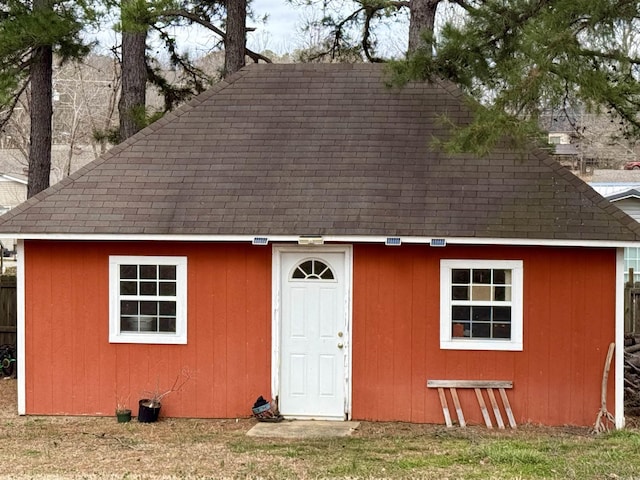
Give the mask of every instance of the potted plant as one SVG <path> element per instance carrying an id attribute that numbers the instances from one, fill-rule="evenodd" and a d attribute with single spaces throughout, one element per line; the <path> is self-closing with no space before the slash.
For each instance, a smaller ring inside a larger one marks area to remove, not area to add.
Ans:
<path id="1" fill-rule="evenodd" d="M 116 411 L 115 411 L 118 423 L 125 423 L 131 421 L 131 409 L 127 405 L 127 400 L 118 399 L 116 403 Z"/>
<path id="2" fill-rule="evenodd" d="M 149 423 L 157 421 L 159 416 L 161 406 L 161 402 L 163 398 L 171 393 L 179 391 L 191 377 L 189 371 L 184 368 L 177 376 L 171 388 L 163 391 L 158 388 L 158 380 L 156 383 L 156 389 L 153 391 L 145 392 L 144 398 L 139 400 L 138 421 L 144 423 Z"/>

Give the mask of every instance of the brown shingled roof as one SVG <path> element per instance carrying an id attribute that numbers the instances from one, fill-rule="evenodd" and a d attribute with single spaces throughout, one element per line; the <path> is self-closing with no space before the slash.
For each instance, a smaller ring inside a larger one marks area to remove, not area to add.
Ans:
<path id="1" fill-rule="evenodd" d="M 444 114 L 462 121 L 470 115 L 459 94 L 450 85 L 421 83 L 391 90 L 383 85 L 383 70 L 379 65 L 298 64 L 294 65 L 253 65 L 243 70 L 141 132 L 66 179 L 6 214 L 0 222 L 0 233 L 35 234 L 75 233 L 80 234 L 293 235 L 364 235 L 639 241 L 637 224 L 540 151 L 524 154 L 501 147 L 485 158 L 463 153 L 452 157 L 431 148 L 432 136 L 447 134 L 439 118 Z"/>

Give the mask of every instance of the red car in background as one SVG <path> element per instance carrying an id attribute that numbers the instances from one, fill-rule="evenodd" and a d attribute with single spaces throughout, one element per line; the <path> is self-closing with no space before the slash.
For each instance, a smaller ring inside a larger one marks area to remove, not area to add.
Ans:
<path id="1" fill-rule="evenodd" d="M 629 162 L 625 163 L 623 168 L 626 170 L 640 170 L 640 161 L 631 161 L 633 162 Z"/>

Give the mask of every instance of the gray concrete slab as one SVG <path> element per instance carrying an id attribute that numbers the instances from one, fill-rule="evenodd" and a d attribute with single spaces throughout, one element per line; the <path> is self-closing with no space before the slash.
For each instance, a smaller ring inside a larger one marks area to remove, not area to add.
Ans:
<path id="1" fill-rule="evenodd" d="M 351 422 L 312 420 L 285 420 L 279 423 L 259 422 L 250 429 L 246 435 L 248 436 L 268 438 L 284 438 L 295 439 L 339 437 L 343 437 L 350 436 L 359 426 L 360 422 Z"/>

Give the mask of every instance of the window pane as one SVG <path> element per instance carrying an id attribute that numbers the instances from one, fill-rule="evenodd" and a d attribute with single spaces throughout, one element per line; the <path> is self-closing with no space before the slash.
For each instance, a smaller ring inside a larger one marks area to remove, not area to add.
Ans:
<path id="1" fill-rule="evenodd" d="M 137 315 L 138 313 L 138 302 L 136 301 L 121 301 L 120 305 L 121 309 L 121 315 Z"/>
<path id="2" fill-rule="evenodd" d="M 137 277 L 137 265 L 120 265 L 120 278 L 123 279 L 136 279 Z"/>
<path id="3" fill-rule="evenodd" d="M 133 332 L 137 332 L 138 330 L 138 326 L 137 317 L 127 317 L 123 316 L 121 317 L 120 326 L 120 331 Z"/>
<path id="4" fill-rule="evenodd" d="M 506 282 L 506 271 L 502 269 L 496 269 L 494 270 L 493 271 L 493 283 L 496 284 L 500 284 L 504 285 Z"/>
<path id="5" fill-rule="evenodd" d="M 159 331 L 162 332 L 176 332 L 176 319 L 174 318 L 160 318 L 159 325 Z"/>
<path id="6" fill-rule="evenodd" d="M 159 295 L 162 296 L 175 296 L 176 294 L 176 284 L 172 282 L 163 282 L 159 284 Z"/>
<path id="7" fill-rule="evenodd" d="M 154 332 L 158 330 L 157 325 L 157 318 L 155 317 L 140 317 L 140 331 L 148 332 L 150 331 L 154 331 Z"/>
<path id="8" fill-rule="evenodd" d="M 472 323 L 472 338 L 491 338 L 491 323 Z"/>
<path id="9" fill-rule="evenodd" d="M 452 289 L 452 300 L 469 300 L 469 287 L 463 286 L 453 286 Z"/>
<path id="10" fill-rule="evenodd" d="M 497 301 L 511 301 L 511 289 L 510 285 L 505 287 L 494 287 L 494 300 Z"/>
<path id="11" fill-rule="evenodd" d="M 137 295 L 137 282 L 125 281 L 121 281 L 120 284 L 120 295 Z"/>
<path id="12" fill-rule="evenodd" d="M 144 301 L 140 301 L 140 314 L 143 315 L 157 315 L 157 302 Z"/>
<path id="13" fill-rule="evenodd" d="M 140 268 L 140 278 L 143 279 L 156 279 L 157 277 L 157 266 L 155 265 L 141 265 Z"/>
<path id="14" fill-rule="evenodd" d="M 467 306 L 453 306 L 452 309 L 452 320 L 470 320 L 470 312 L 471 308 Z"/>
<path id="15" fill-rule="evenodd" d="M 156 282 L 140 282 L 140 295 L 153 295 L 153 296 L 157 295 L 157 286 Z"/>
<path id="16" fill-rule="evenodd" d="M 493 338 L 498 338 L 511 339 L 511 324 L 495 323 L 493 329 Z"/>
<path id="17" fill-rule="evenodd" d="M 473 284 L 491 284 L 491 269 L 473 269 Z"/>
<path id="18" fill-rule="evenodd" d="M 491 286 L 487 285 L 473 285 L 472 288 L 472 301 L 491 301 Z"/>
<path id="19" fill-rule="evenodd" d="M 299 266 L 299 269 L 307 275 L 309 275 L 313 273 L 313 263 L 311 260 L 304 262 Z"/>
<path id="20" fill-rule="evenodd" d="M 470 334 L 470 325 L 467 321 L 462 323 L 454 323 L 452 326 L 452 336 L 460 338 L 461 337 L 468 337 Z"/>
<path id="21" fill-rule="evenodd" d="M 457 284 L 470 284 L 470 269 L 452 269 L 452 283 Z"/>
<path id="22" fill-rule="evenodd" d="M 159 313 L 160 315 L 171 316 L 175 316 L 176 314 L 176 302 L 175 302 L 161 301 L 163 302 L 158 302 L 159 304 Z"/>
<path id="23" fill-rule="evenodd" d="M 159 278 L 165 280 L 175 280 L 176 278 L 176 267 L 173 265 L 160 265 L 159 268 Z"/>
<path id="24" fill-rule="evenodd" d="M 477 321 L 491 321 L 491 307 L 485 306 L 474 306 L 472 309 L 472 320 Z"/>
<path id="25" fill-rule="evenodd" d="M 326 268 L 320 275 L 320 278 L 326 280 L 330 280 L 334 279 L 334 276 L 332 271 L 327 265 Z"/>
<path id="26" fill-rule="evenodd" d="M 493 320 L 497 322 L 511 322 L 511 307 L 493 307 Z"/>

